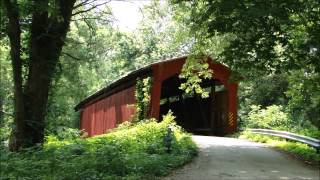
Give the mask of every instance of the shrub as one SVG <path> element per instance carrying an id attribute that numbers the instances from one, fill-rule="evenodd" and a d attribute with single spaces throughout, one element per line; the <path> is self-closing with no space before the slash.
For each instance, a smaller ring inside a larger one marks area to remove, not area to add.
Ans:
<path id="1" fill-rule="evenodd" d="M 0 168 L 0 179 L 64 179 L 69 180 L 122 179 L 146 179 L 167 174 L 170 170 L 187 162 L 197 153 L 196 145 L 192 141 L 190 135 L 186 133 L 178 126 L 174 123 L 172 114 L 168 114 L 163 121 L 159 123 L 152 119 L 134 124 L 127 123 L 111 131 L 110 133 L 86 139 L 76 138 L 69 138 L 61 140 L 60 137 L 52 136 L 47 136 L 46 141 L 42 149 L 27 149 L 18 153 L 9 152 L 5 149 L 1 147 Z M 168 154 L 164 141 L 169 125 L 173 131 L 172 132 L 171 150 Z"/>
<path id="2" fill-rule="evenodd" d="M 62 127 L 57 130 L 57 134 L 56 137 L 61 140 L 66 139 L 73 140 L 79 138 L 83 132 L 84 131 L 82 131 L 78 129 L 63 127 Z"/>
<path id="3" fill-rule="evenodd" d="M 290 127 L 290 131 L 295 133 L 311 137 L 316 138 L 320 139 L 318 138 L 320 137 L 320 133 L 319 129 L 310 123 L 306 123 L 305 122 L 304 127 L 298 126 L 300 125 L 294 125 L 291 129 Z"/>
<path id="4" fill-rule="evenodd" d="M 258 128 L 275 129 L 279 129 L 283 130 L 288 129 L 289 125 L 290 127 L 290 122 L 288 116 L 285 112 L 282 111 L 282 107 L 280 106 L 274 105 L 266 107 L 266 109 L 261 109 L 261 106 L 258 106 L 255 105 L 251 106 L 251 111 L 249 112 L 246 124 L 246 127 L 251 128 Z"/>
<path id="5" fill-rule="evenodd" d="M 319 129 L 310 123 L 306 122 L 303 127 L 297 122 L 290 120 L 290 119 L 287 113 L 283 111 L 281 106 L 274 105 L 266 107 L 266 109 L 261 109 L 261 106 L 259 106 L 253 105 L 252 107 L 251 105 L 251 110 L 243 123 L 244 127 L 249 128 L 264 128 L 269 129 L 282 130 L 302 135 L 318 138 L 320 137 L 320 133 Z"/>

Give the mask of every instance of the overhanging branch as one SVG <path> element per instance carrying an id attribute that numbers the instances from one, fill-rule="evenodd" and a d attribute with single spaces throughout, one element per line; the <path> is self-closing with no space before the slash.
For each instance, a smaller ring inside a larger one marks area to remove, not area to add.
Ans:
<path id="1" fill-rule="evenodd" d="M 72 16 L 78 15 L 79 14 L 88 12 L 98 7 L 106 4 L 110 2 L 112 0 L 106 0 L 105 2 L 97 4 L 94 4 L 94 5 L 90 3 L 87 1 L 86 2 L 88 3 L 82 3 L 83 6 L 89 5 L 89 4 L 92 6 L 88 8 L 83 10 L 78 11 L 72 14 Z M 79 6 L 80 5 L 77 5 L 78 7 L 75 8 L 79 8 Z"/>
<path id="2" fill-rule="evenodd" d="M 62 52 L 62 54 L 67 56 L 73 59 L 77 60 L 81 60 L 81 59 L 70 54 L 66 52 Z"/>
<path id="3" fill-rule="evenodd" d="M 92 0 L 90 3 L 90 0 L 84 0 L 82 1 L 78 4 L 75 5 L 73 9 L 77 9 L 78 8 L 89 4 L 93 2 L 95 0 Z"/>

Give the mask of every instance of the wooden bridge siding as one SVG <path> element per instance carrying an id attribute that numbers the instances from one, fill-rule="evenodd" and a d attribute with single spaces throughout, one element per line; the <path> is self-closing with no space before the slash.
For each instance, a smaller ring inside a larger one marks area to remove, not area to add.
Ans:
<path id="1" fill-rule="evenodd" d="M 134 106 L 132 106 L 135 102 L 135 95 L 134 97 L 135 85 L 107 97 L 96 102 L 84 108 L 82 114 L 82 118 L 81 129 L 84 129 L 88 134 L 90 136 L 102 134 L 110 129 L 115 128 L 117 124 L 130 120 L 135 112 Z"/>

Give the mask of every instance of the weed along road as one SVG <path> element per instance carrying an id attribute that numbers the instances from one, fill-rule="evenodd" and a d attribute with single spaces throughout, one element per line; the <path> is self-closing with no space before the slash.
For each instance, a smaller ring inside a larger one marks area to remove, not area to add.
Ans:
<path id="1" fill-rule="evenodd" d="M 251 142 L 246 140 L 231 138 L 203 136 L 193 136 L 194 141 L 196 142 L 199 148 L 199 155 L 192 162 L 177 170 L 163 180 L 278 180 L 319 180 L 319 170 L 313 167 L 308 166 L 288 155 L 277 151 L 262 144 Z"/>

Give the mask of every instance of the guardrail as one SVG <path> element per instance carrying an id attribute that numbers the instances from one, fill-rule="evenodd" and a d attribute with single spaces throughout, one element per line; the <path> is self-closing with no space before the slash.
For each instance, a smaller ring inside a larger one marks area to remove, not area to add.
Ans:
<path id="1" fill-rule="evenodd" d="M 265 129 L 245 129 L 253 133 L 259 134 L 263 134 L 268 135 L 280 137 L 290 140 L 291 140 L 303 143 L 308 145 L 316 149 L 318 153 L 320 150 L 320 140 L 318 139 L 313 138 L 296 134 L 288 132 L 275 130 Z"/>

